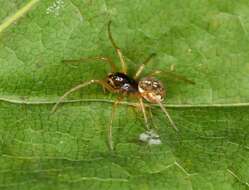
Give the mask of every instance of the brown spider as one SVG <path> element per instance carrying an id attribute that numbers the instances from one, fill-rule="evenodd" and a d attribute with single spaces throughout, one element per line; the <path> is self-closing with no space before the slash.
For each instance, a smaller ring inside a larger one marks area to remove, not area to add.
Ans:
<path id="1" fill-rule="evenodd" d="M 159 69 L 153 72 L 146 77 L 139 79 L 140 75 L 144 69 L 146 65 L 151 59 L 155 54 L 151 54 L 138 69 L 133 77 L 127 76 L 127 66 L 122 53 L 120 49 L 116 44 L 112 36 L 110 27 L 111 25 L 111 20 L 108 24 L 108 35 L 111 42 L 120 60 L 121 64 L 121 71 L 117 72 L 115 65 L 111 59 L 104 57 L 100 57 L 84 58 L 77 60 L 64 60 L 63 62 L 73 63 L 88 60 L 97 60 L 104 61 L 110 64 L 112 71 L 104 80 L 94 80 L 87 81 L 72 88 L 65 93 L 52 108 L 52 113 L 56 110 L 58 106 L 69 94 L 87 86 L 95 83 L 101 85 L 102 87 L 110 92 L 120 94 L 118 98 L 114 103 L 112 108 L 112 112 L 110 124 L 108 130 L 108 143 L 110 150 L 113 150 L 112 129 L 112 124 L 114 119 L 115 111 L 117 106 L 125 96 L 132 96 L 139 100 L 139 105 L 143 113 L 146 128 L 149 129 L 148 119 L 146 113 L 146 109 L 144 104 L 143 99 L 147 100 L 148 102 L 158 104 L 168 119 L 174 129 L 178 131 L 176 126 L 166 109 L 162 103 L 164 99 L 166 93 L 165 89 L 163 85 L 160 81 L 152 76 L 162 73 Z M 183 77 L 177 75 L 173 75 L 168 72 L 163 72 L 176 78 L 192 84 L 195 83 Z"/>

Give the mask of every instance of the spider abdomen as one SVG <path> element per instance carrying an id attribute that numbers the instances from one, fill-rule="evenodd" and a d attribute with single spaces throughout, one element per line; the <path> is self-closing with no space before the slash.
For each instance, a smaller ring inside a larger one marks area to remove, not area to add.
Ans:
<path id="1" fill-rule="evenodd" d="M 152 77 L 146 77 L 142 79 L 141 79 L 138 84 L 138 89 L 141 94 L 143 98 L 152 103 L 155 103 L 162 102 L 164 98 L 165 94 L 165 89 L 162 83 L 158 80 Z"/>

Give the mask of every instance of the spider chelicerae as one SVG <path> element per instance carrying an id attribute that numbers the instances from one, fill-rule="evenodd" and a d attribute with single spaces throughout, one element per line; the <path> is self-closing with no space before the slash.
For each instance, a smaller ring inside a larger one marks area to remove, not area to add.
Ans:
<path id="1" fill-rule="evenodd" d="M 146 128 L 149 130 L 150 129 L 146 112 L 146 107 L 144 103 L 144 99 L 150 103 L 158 104 L 165 115 L 168 119 L 172 127 L 177 131 L 179 131 L 175 124 L 162 102 L 163 102 L 166 92 L 164 87 L 161 81 L 155 78 L 154 76 L 162 73 L 191 84 L 194 84 L 194 82 L 182 76 L 176 75 L 166 71 L 156 70 L 150 73 L 148 76 L 140 78 L 142 72 L 147 64 L 156 53 L 151 54 L 139 67 L 136 72 L 132 77 L 127 74 L 127 66 L 123 55 L 120 48 L 116 44 L 112 36 L 111 29 L 111 20 L 108 24 L 108 34 L 110 41 L 116 52 L 120 60 L 121 64 L 121 71 L 117 71 L 116 67 L 111 58 L 103 57 L 97 57 L 83 58 L 76 60 L 65 60 L 62 62 L 68 63 L 72 63 L 85 61 L 90 60 L 103 61 L 111 65 L 111 73 L 103 80 L 99 80 L 93 79 L 80 84 L 74 87 L 69 90 L 63 95 L 59 99 L 52 109 L 52 113 L 56 110 L 59 104 L 70 94 L 78 90 L 88 86 L 92 84 L 99 84 L 105 89 L 112 93 L 120 94 L 113 105 L 110 123 L 108 129 L 108 145 L 110 150 L 113 150 L 114 148 L 112 137 L 112 126 L 114 118 L 117 105 L 122 102 L 122 99 L 127 96 L 131 96 L 135 98 L 139 101 L 138 105 L 142 111 Z"/>

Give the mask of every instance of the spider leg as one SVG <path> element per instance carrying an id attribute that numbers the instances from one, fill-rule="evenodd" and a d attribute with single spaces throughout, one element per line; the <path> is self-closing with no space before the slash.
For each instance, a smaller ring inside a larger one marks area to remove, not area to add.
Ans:
<path id="1" fill-rule="evenodd" d="M 114 103 L 112 107 L 112 111 L 110 123 L 108 129 L 108 145 L 110 150 L 112 151 L 114 149 L 113 144 L 112 133 L 112 129 L 113 121 L 115 117 L 115 114 L 117 106 L 123 98 L 124 97 L 119 97 Z"/>
<path id="2" fill-rule="evenodd" d="M 152 121 L 153 122 L 152 118 L 153 118 L 152 107 L 151 106 L 149 106 L 149 116 Z M 155 128 L 157 128 L 157 126 L 155 126 Z M 154 124 L 152 123 L 152 124 Z M 153 126 L 154 127 L 154 126 Z"/>
<path id="3" fill-rule="evenodd" d="M 136 80 L 140 75 L 144 69 L 144 68 L 148 63 L 151 59 L 153 57 L 157 54 L 154 53 L 150 55 L 140 66 L 136 72 L 133 78 Z"/>
<path id="4" fill-rule="evenodd" d="M 149 127 L 148 118 L 147 118 L 145 106 L 142 98 L 140 96 L 139 100 L 140 106 L 142 110 L 144 118 L 145 125 L 148 130 L 149 130 Z"/>
<path id="5" fill-rule="evenodd" d="M 164 106 L 163 105 L 160 101 L 157 101 L 157 103 L 160 107 L 162 111 L 163 111 L 165 115 L 168 119 L 173 128 L 177 131 L 178 131 L 178 129 L 175 124 L 171 117 Z"/>
<path id="6" fill-rule="evenodd" d="M 69 95 L 74 92 L 91 84 L 95 84 L 94 83 L 102 85 L 103 87 L 112 92 L 115 92 L 115 90 L 111 87 L 104 81 L 100 80 L 91 80 L 86 82 L 85 82 L 74 87 L 69 90 L 63 95 L 60 98 L 57 102 L 53 107 L 51 111 L 52 113 L 55 112 L 59 104 Z"/>
<path id="7" fill-rule="evenodd" d="M 147 75 L 149 76 L 153 76 L 163 74 L 168 77 L 175 80 L 180 81 L 184 81 L 182 82 L 188 83 L 194 85 L 195 83 L 194 81 L 190 80 L 184 76 L 183 76 L 176 74 L 173 73 L 169 71 L 155 70 L 157 71 L 154 71 Z"/>
<path id="8" fill-rule="evenodd" d="M 125 74 L 127 74 L 127 66 L 125 62 L 124 57 L 121 51 L 121 50 L 116 44 L 112 36 L 111 31 L 111 21 L 109 21 L 108 26 L 108 35 L 111 42 L 113 46 L 114 47 L 117 54 L 120 60 L 122 68 L 122 72 Z"/>
<path id="9" fill-rule="evenodd" d="M 111 71 L 114 72 L 116 71 L 116 67 L 111 58 L 99 56 L 95 57 L 92 57 L 82 58 L 74 60 L 62 60 L 63 63 L 70 63 L 68 64 L 76 63 L 80 63 L 86 61 L 93 61 L 91 60 L 99 61 L 103 61 L 107 63 L 111 66 Z"/>

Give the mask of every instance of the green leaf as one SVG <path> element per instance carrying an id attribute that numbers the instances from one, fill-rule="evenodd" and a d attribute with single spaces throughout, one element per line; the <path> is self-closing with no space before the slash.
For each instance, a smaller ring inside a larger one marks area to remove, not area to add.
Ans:
<path id="1" fill-rule="evenodd" d="M 249 103 L 249 63 L 249 2 L 245 0 L 194 0 L 190 1 L 176 0 L 118 0 L 63 0 L 29 0 L 10 1 L 0 0 L 1 7 L 0 12 L 0 109 L 0 189 L 135 189 L 196 189 L 249 189 L 249 113 L 248 109 Z M 157 69 L 168 71 L 173 69 L 172 73 L 183 75 L 197 84 L 191 85 L 169 79 L 165 76 L 160 77 L 167 87 L 166 105 L 180 132 L 173 130 L 159 107 L 152 105 L 152 117 L 150 123 L 160 137 L 162 144 L 150 146 L 139 141 L 139 135 L 145 131 L 143 116 L 140 110 L 131 105 L 137 100 L 128 97 L 118 107 L 113 126 L 114 152 L 109 152 L 107 144 L 107 130 L 110 120 L 112 104 L 118 96 L 108 93 L 103 93 L 102 88 L 93 85 L 71 95 L 55 114 L 51 114 L 52 107 L 62 94 L 72 87 L 84 81 L 95 79 L 103 79 L 110 70 L 109 65 L 94 60 L 75 65 L 64 64 L 62 60 L 103 55 L 111 57 L 120 69 L 120 62 L 108 38 L 107 31 L 107 23 L 112 19 L 112 31 L 114 39 L 122 51 L 127 62 L 130 75 L 134 74 L 139 65 L 152 53 L 158 54 L 146 67 L 143 76 Z"/>

